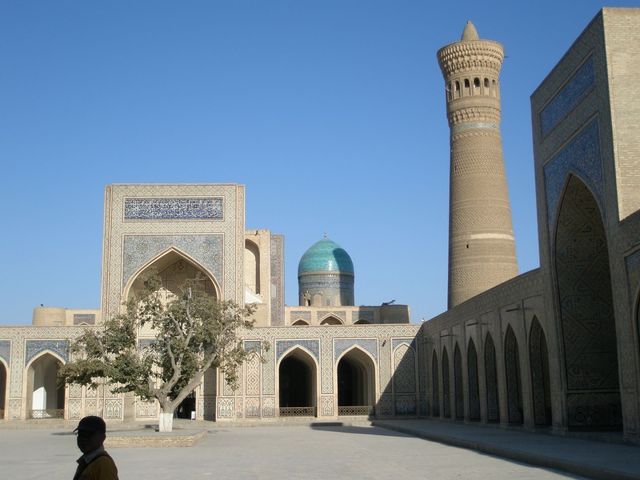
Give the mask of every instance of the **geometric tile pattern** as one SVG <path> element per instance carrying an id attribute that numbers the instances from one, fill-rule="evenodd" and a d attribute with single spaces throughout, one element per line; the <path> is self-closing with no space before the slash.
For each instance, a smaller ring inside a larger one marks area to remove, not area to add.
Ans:
<path id="1" fill-rule="evenodd" d="M 312 353 L 317 361 L 319 361 L 319 342 L 316 338 L 316 340 L 280 340 L 276 341 L 276 361 L 280 360 L 280 358 L 284 353 L 292 347 L 299 346 L 304 347 L 308 351 Z"/>
<path id="2" fill-rule="evenodd" d="M 540 124 L 542 136 L 546 136 L 564 117 L 580 103 L 593 88 L 595 84 L 595 76 L 594 61 L 591 55 L 574 74 L 571 78 L 565 85 L 547 105 L 540 114 Z"/>
<path id="3" fill-rule="evenodd" d="M 552 235 L 558 207 L 563 188 L 569 173 L 575 173 L 586 183 L 602 205 L 604 193 L 603 178 L 601 159 L 598 121 L 596 117 L 578 133 L 571 141 L 544 166 L 544 173 L 547 208 L 547 213 L 550 235 Z"/>
<path id="4" fill-rule="evenodd" d="M 408 393 L 416 393 L 416 384 L 415 379 L 416 375 L 415 354 L 414 350 L 405 344 L 403 344 L 394 350 L 394 371 L 393 375 L 394 391 L 395 394 Z"/>
<path id="5" fill-rule="evenodd" d="M 125 235 L 123 242 L 123 268 L 122 285 L 124 286 L 130 278 L 138 269 L 164 251 L 172 247 L 192 257 L 211 272 L 219 284 L 222 277 L 222 247 L 223 237 L 219 234 L 204 235 Z"/>
<path id="6" fill-rule="evenodd" d="M 27 340 L 26 344 L 25 365 L 38 354 L 43 351 L 48 350 L 57 354 L 66 362 L 69 360 L 69 341 L 65 340 Z"/>
<path id="7" fill-rule="evenodd" d="M 378 360 L 378 343 L 376 339 L 363 339 L 359 338 L 349 339 L 339 338 L 334 340 L 334 360 L 337 360 L 340 355 L 348 349 L 356 345 L 370 353 L 374 359 Z"/>
<path id="8" fill-rule="evenodd" d="M 270 261 L 271 279 L 271 326 L 279 326 L 284 324 L 284 290 L 285 286 L 284 281 L 284 238 L 282 235 L 272 234 L 270 239 L 271 247 L 271 257 Z"/>
<path id="9" fill-rule="evenodd" d="M 581 393 L 572 400 L 576 407 L 574 411 L 587 416 L 585 420 L 569 419 L 575 425 L 608 426 L 601 421 L 611 421 L 611 416 L 604 416 L 600 413 L 608 408 L 619 409 L 620 399 L 606 405 L 585 404 L 578 406 L 578 401 L 598 401 L 603 398 L 600 394 L 619 390 L 617 344 L 607 241 L 603 223 L 596 200 L 584 184 L 575 177 L 571 177 L 560 207 L 555 245 L 555 262 L 560 311 L 561 339 L 563 343 L 567 388 L 569 392 Z M 612 394 L 606 398 L 611 401 Z"/>
<path id="10" fill-rule="evenodd" d="M 200 219 L 219 220 L 223 219 L 223 199 L 219 197 L 160 198 L 135 198 L 125 198 L 124 213 L 124 219 L 131 220 L 157 220 Z"/>

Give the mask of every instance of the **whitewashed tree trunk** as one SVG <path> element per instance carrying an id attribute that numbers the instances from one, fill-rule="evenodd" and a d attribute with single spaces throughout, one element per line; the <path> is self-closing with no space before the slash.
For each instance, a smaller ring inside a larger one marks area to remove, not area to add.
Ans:
<path id="1" fill-rule="evenodd" d="M 159 418 L 159 432 L 171 432 L 173 423 L 173 412 L 168 412 L 161 411 Z"/>

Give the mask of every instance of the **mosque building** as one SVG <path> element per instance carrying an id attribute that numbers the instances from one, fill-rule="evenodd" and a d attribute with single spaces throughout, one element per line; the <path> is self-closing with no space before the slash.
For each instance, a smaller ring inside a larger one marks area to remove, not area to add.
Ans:
<path id="1" fill-rule="evenodd" d="M 55 379 L 60 365 L 70 360 L 69 346 L 73 339 L 120 311 L 123 303 L 141 287 L 142 278 L 151 270 L 159 272 L 163 288 L 172 293 L 183 280 L 200 275 L 213 298 L 255 305 L 255 328 L 242 334 L 245 349 L 255 351 L 268 341 L 271 350 L 248 356 L 235 391 L 226 383 L 221 372 L 211 369 L 183 406 L 199 419 L 221 422 L 272 421 L 288 416 L 334 420 L 343 416 L 392 417 L 427 417 L 565 434 L 572 431 L 619 432 L 625 441 L 640 444 L 640 147 L 639 125 L 640 9 L 602 9 L 531 96 L 540 255 L 540 268 L 518 275 L 510 207 L 502 153 L 500 75 L 504 52 L 501 43 L 481 38 L 472 23 L 466 24 L 461 39 L 438 50 L 437 58 L 442 71 L 451 143 L 448 310 L 420 325 L 410 323 L 409 306 L 389 303 L 367 307 L 356 305 L 356 269 L 349 254 L 326 235 L 308 248 L 298 264 L 298 306 L 284 304 L 284 237 L 265 229 L 251 230 L 245 227 L 245 186 L 237 184 L 117 184 L 105 188 L 101 306 L 93 311 L 36 306 L 31 326 L 0 327 L 0 421 L 60 418 L 74 420 L 90 414 L 102 414 L 109 422 L 157 420 L 160 407 L 129 394 L 113 393 L 108 385 L 93 389 L 76 385 L 58 386 Z M 154 333 L 143 327 L 138 333 L 139 345 L 152 340 Z"/>

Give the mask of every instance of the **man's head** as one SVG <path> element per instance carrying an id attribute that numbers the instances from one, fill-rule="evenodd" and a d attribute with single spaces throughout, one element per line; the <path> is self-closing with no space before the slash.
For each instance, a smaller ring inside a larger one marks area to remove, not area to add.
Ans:
<path id="1" fill-rule="evenodd" d="M 77 433 L 77 447 L 84 453 L 89 453 L 100 447 L 103 443 L 106 437 L 106 425 L 103 419 L 97 416 L 88 416 L 81 419 L 76 429 L 73 431 Z"/>

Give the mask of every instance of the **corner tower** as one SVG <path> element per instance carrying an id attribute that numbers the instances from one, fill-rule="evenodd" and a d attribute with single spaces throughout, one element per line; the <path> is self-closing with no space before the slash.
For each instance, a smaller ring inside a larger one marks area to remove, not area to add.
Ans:
<path id="1" fill-rule="evenodd" d="M 472 297 L 517 275 L 517 264 L 509 199 L 504 167 L 500 127 L 501 114 L 499 76 L 504 56 L 503 46 L 495 41 L 480 39 L 473 23 L 467 22 L 460 41 L 441 48 L 436 55 L 445 80 L 447 115 L 450 128 L 450 194 L 448 305 L 451 308 Z"/>

